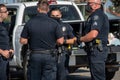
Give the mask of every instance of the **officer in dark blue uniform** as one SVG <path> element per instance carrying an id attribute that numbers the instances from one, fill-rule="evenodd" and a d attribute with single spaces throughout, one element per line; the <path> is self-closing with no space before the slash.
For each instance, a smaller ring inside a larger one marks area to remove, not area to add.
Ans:
<path id="1" fill-rule="evenodd" d="M 88 3 L 86 9 L 89 13 L 90 11 L 90 15 L 87 20 L 85 30 L 84 36 L 81 37 L 80 40 L 81 41 L 86 43 L 86 49 L 88 56 L 89 63 L 91 75 L 91 80 L 106 80 L 105 77 L 106 77 L 105 74 L 105 63 L 107 56 L 108 52 L 107 54 L 107 46 L 108 38 L 109 26 L 109 22 L 107 17 L 104 13 L 102 9 L 102 7 L 101 0 L 88 0 Z"/>
<path id="2" fill-rule="evenodd" d="M 0 4 L 0 80 L 7 80 L 7 73 L 6 72 L 7 68 L 8 60 L 7 60 L 10 56 L 9 52 L 13 52 L 14 51 L 10 50 L 9 43 L 9 38 L 7 30 L 5 27 L 5 23 L 4 25 L 3 20 L 7 18 L 8 16 L 8 12 L 6 6 L 4 4 Z"/>
<path id="3" fill-rule="evenodd" d="M 66 80 L 67 73 L 66 72 L 68 68 L 69 61 L 69 57 L 71 52 L 71 45 L 74 44 L 74 43 L 76 40 L 75 36 L 73 34 L 73 30 L 71 26 L 69 24 L 65 23 L 64 23 L 60 20 L 62 16 L 62 11 L 61 13 L 60 9 L 55 7 L 56 8 L 52 8 L 50 11 L 50 17 L 56 20 L 60 25 L 62 29 L 65 41 L 64 42 L 63 46 L 57 48 L 59 49 L 57 50 L 62 49 L 60 50 L 61 52 L 58 56 L 58 69 L 57 76 L 57 80 Z"/>
<path id="4" fill-rule="evenodd" d="M 47 12 L 49 11 L 49 6 L 48 2 L 44 0 L 40 0 L 37 5 L 38 7 L 37 9 L 39 13 L 33 18 L 27 22 L 22 32 L 20 42 L 23 44 L 27 44 L 28 42 L 31 51 L 30 55 L 30 59 L 28 65 L 28 80 L 56 80 L 56 69 L 57 71 L 56 64 L 56 44 L 59 45 L 63 44 L 64 40 L 63 36 L 62 31 L 59 25 L 56 21 L 52 19 L 47 16 Z"/>

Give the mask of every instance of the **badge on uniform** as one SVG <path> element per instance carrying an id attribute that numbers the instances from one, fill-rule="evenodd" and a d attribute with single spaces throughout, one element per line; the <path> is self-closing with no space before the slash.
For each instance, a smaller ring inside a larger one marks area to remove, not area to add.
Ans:
<path id="1" fill-rule="evenodd" d="M 96 14 L 94 17 L 94 20 L 98 20 L 99 18 L 98 14 L 97 16 Z"/>
<path id="2" fill-rule="evenodd" d="M 63 33 L 64 32 L 66 31 L 66 27 L 64 25 L 62 28 Z"/>

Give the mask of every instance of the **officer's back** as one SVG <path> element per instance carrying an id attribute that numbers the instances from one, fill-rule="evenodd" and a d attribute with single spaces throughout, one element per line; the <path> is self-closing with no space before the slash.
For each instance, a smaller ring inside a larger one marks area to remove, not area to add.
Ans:
<path id="1" fill-rule="evenodd" d="M 63 40 L 64 42 L 62 31 L 58 23 L 55 21 L 49 18 L 48 19 L 47 13 L 49 9 L 49 4 L 45 1 L 41 1 L 43 0 L 39 1 L 37 7 L 38 5 L 38 10 L 39 14 L 26 23 L 25 27 L 24 27 L 22 32 L 20 41 L 22 44 L 26 44 L 28 43 L 30 47 L 31 51 L 29 60 L 30 60 L 28 64 L 28 80 L 56 80 L 56 59 L 55 48 L 56 44 L 59 45 L 59 44 L 63 44 Z"/>
<path id="2" fill-rule="evenodd" d="M 26 29 L 23 29 L 22 37 L 26 37 L 26 35 L 27 35 L 31 38 L 28 38 L 29 40 L 30 49 L 34 50 L 38 49 L 36 50 L 41 49 L 50 49 L 55 48 L 56 43 L 56 39 L 60 38 L 62 33 L 61 29 L 60 28 L 58 23 L 54 20 L 48 17 L 48 15 L 41 12 L 42 13 L 38 13 L 37 16 L 36 16 L 30 20 L 29 19 L 28 24 L 27 22 L 24 28 Z M 28 29 L 27 28 L 29 29 L 28 33 L 25 32 L 24 30 Z M 61 34 L 58 34 L 59 33 Z"/>
<path id="3" fill-rule="evenodd" d="M 60 28 L 56 26 L 58 26 L 57 22 L 56 22 L 53 20 L 49 18 L 48 17 L 46 14 L 39 13 L 38 15 L 31 20 L 30 20 L 26 26 L 29 26 L 30 30 L 29 34 L 31 38 L 30 39 L 30 43 L 29 41 L 30 45 L 30 48 L 33 49 L 40 49 L 38 48 L 44 49 L 48 49 L 55 48 L 56 41 L 57 37 L 55 29 L 56 31 L 56 27 L 58 31 L 59 29 Z M 60 35 L 59 37 L 61 37 Z"/>

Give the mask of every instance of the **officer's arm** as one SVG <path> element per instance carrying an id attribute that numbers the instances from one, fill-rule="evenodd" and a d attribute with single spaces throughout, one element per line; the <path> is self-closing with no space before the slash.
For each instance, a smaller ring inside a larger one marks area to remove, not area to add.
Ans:
<path id="1" fill-rule="evenodd" d="M 74 44 L 74 43 L 77 39 L 78 38 L 74 37 L 70 39 L 66 39 L 66 43 L 64 44 Z"/>
<path id="2" fill-rule="evenodd" d="M 28 39 L 26 38 L 20 38 L 20 43 L 23 44 L 27 44 L 28 43 Z"/>
<path id="3" fill-rule="evenodd" d="M 0 54 L 6 58 L 9 58 L 10 54 L 9 56 L 9 50 L 4 50 L 0 49 Z"/>
<path id="4" fill-rule="evenodd" d="M 88 42 L 93 40 L 93 39 L 97 37 L 98 33 L 98 30 L 91 30 L 89 33 L 84 36 L 83 35 L 80 39 L 80 41 L 84 42 Z"/>
<path id="5" fill-rule="evenodd" d="M 57 43 L 58 45 L 62 45 L 64 42 L 64 37 L 60 37 L 62 38 L 57 39 Z"/>

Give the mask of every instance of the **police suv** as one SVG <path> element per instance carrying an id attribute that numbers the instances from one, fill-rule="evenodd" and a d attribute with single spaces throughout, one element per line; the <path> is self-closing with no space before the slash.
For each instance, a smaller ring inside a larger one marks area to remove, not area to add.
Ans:
<path id="1" fill-rule="evenodd" d="M 9 33 L 11 46 L 12 46 L 15 52 L 14 51 L 14 56 L 11 62 L 10 61 L 10 66 L 17 69 L 24 69 L 25 74 L 26 73 L 26 69 L 27 61 L 28 57 L 26 56 L 30 54 L 26 54 L 29 52 L 28 47 L 30 46 L 26 45 L 21 45 L 19 41 L 21 32 L 26 22 L 31 18 L 37 14 L 37 2 L 21 2 L 23 3 L 6 4 L 9 12 L 9 17 L 7 21 L 6 19 L 6 22 L 9 26 Z M 75 36 L 78 32 L 81 36 L 84 28 L 84 23 L 85 21 L 83 16 L 80 10 L 77 5 L 73 2 L 69 1 L 57 1 L 55 2 L 49 2 L 50 4 L 50 8 L 55 7 L 57 7 L 61 9 L 63 15 L 62 17 L 62 21 L 65 23 L 69 23 L 73 28 Z M 88 62 L 87 60 L 86 53 L 83 48 L 84 45 L 80 45 L 78 44 L 77 46 L 73 46 L 72 51 L 72 53 L 70 57 L 70 61 L 69 63 L 71 71 L 72 72 L 78 68 L 79 67 L 84 67 L 88 66 Z M 110 47 L 108 60 L 106 61 L 109 62 L 105 64 L 107 64 L 107 72 L 108 72 L 113 76 L 116 70 L 118 70 L 118 66 L 119 66 L 118 62 L 120 61 L 120 51 L 118 51 L 114 49 L 112 49 L 116 47 Z M 117 29 L 118 26 L 120 26 L 120 24 L 117 23 L 119 22 L 114 22 L 116 23 L 111 24 L 111 26 L 117 26 L 115 30 L 113 31 L 117 31 L 120 30 L 120 29 Z M 118 50 L 120 50 L 119 48 Z M 109 70 L 108 68 L 109 66 Z"/>

